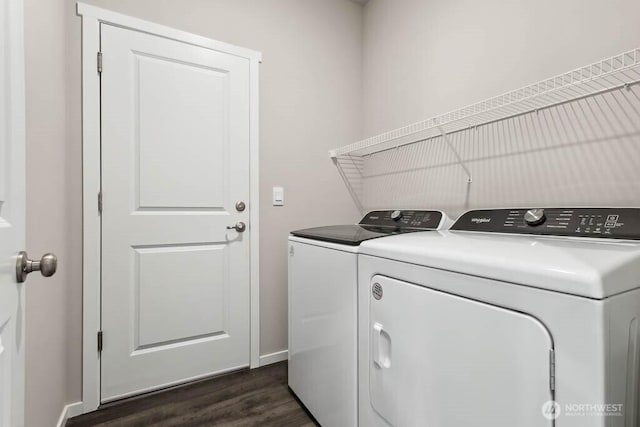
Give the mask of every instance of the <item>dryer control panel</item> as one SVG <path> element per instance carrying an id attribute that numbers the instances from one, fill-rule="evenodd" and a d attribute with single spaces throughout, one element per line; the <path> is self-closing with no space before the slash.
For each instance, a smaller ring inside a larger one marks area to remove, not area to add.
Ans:
<path id="1" fill-rule="evenodd" d="M 524 209 L 517 208 L 513 209 L 479 210 L 470 211 L 462 215 L 450 229 L 453 230 L 523 234 L 625 239 L 640 240 L 640 208 L 536 208 Z"/>
<path id="2" fill-rule="evenodd" d="M 386 210 L 384 211 L 373 211 L 368 213 L 359 223 L 359 225 L 386 227 L 393 227 L 401 229 L 426 229 L 424 230 L 438 229 L 443 218 L 443 214 L 439 211 L 421 210 Z"/>

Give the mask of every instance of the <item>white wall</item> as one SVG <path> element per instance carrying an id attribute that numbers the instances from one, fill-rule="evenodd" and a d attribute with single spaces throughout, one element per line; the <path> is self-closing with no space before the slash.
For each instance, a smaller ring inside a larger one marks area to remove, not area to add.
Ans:
<path id="1" fill-rule="evenodd" d="M 330 223 L 353 223 L 359 216 L 327 154 L 328 149 L 360 138 L 362 6 L 345 0 L 90 0 L 94 5 L 263 52 L 263 61 L 260 71 L 261 276 L 261 355 L 287 348 L 286 236 L 291 229 Z M 29 279 L 27 300 L 27 425 L 33 427 L 54 425 L 64 404 L 81 400 L 81 297 L 81 223 L 80 18 L 75 16 L 75 5 L 72 0 L 26 1 L 27 52 L 28 200 L 28 250 L 33 257 L 51 250 L 59 255 L 59 271 L 53 278 L 44 280 L 32 275 Z M 286 207 L 271 207 L 271 186 L 285 187 Z"/>
<path id="2" fill-rule="evenodd" d="M 364 133 L 368 136 L 408 124 L 476 102 L 630 49 L 640 47 L 640 27 L 635 19 L 640 13 L 640 2 L 633 0 L 613 0 L 604 2 L 596 0 L 553 0 L 527 1 L 491 0 L 479 2 L 472 0 L 393 0 L 370 0 L 365 8 L 363 91 Z"/>
<path id="3" fill-rule="evenodd" d="M 67 33 L 73 3 L 68 0 L 53 0 L 47 1 L 25 0 L 25 34 L 27 171 L 27 212 L 26 249 L 32 258 L 38 258 L 46 252 L 54 252 L 59 258 L 58 270 L 55 276 L 46 279 L 36 273 L 30 275 L 26 283 L 26 425 L 38 427 L 55 425 L 63 407 L 67 403 L 79 400 L 79 383 L 72 384 L 71 378 L 78 378 L 77 372 L 71 372 L 69 368 L 78 371 L 80 327 L 77 322 L 81 308 L 78 300 L 71 299 L 71 295 L 77 295 L 80 284 L 81 255 L 77 243 L 82 230 L 77 215 L 80 204 L 78 156 L 73 157 L 68 137 L 68 88 L 69 74 Z"/>
<path id="4" fill-rule="evenodd" d="M 370 0 L 365 8 L 363 84 L 363 135 L 367 137 L 467 105 L 636 47 L 640 47 L 640 3 L 636 0 L 551 0 L 529 1 L 491 0 L 479 2 L 472 0 Z M 467 201 L 465 177 L 458 166 L 440 166 L 453 160 L 443 143 L 434 145 L 415 155 L 423 156 L 431 168 L 419 176 L 421 181 L 413 194 L 392 198 L 368 197 L 369 206 L 394 204 L 444 208 L 453 216 L 468 208 L 523 205 L 640 205 L 640 173 L 636 166 L 640 160 L 640 145 L 636 137 L 634 141 L 609 141 L 553 151 L 503 157 L 498 154 L 514 141 L 492 141 L 475 145 L 459 142 L 458 147 L 470 161 L 474 179 Z M 407 177 L 385 176 L 367 194 L 406 187 Z M 388 164 L 396 159 L 389 157 L 383 161 Z"/>

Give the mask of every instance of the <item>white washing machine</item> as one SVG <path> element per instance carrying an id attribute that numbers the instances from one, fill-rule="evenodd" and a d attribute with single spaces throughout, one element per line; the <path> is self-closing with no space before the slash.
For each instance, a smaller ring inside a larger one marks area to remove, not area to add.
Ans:
<path id="1" fill-rule="evenodd" d="M 640 209 L 511 209 L 470 211 L 458 219 L 449 231 L 400 235 L 363 243 L 359 249 L 359 416 L 360 426 L 507 427 L 639 427 L 640 419 Z"/>
<path id="2" fill-rule="evenodd" d="M 348 427 L 357 425 L 357 255 L 360 242 L 396 234 L 435 229 L 451 224 L 441 211 L 371 211 L 356 225 L 329 226 L 293 231 L 289 239 L 289 349 L 288 382 L 290 387 L 309 411 L 323 427 Z"/>

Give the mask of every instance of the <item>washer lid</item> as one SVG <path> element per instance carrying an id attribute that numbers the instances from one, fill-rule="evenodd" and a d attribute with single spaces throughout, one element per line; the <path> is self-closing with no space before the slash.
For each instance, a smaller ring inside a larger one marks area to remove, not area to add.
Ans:
<path id="1" fill-rule="evenodd" d="M 360 254 L 370 255 L 522 285 L 592 298 L 600 299 L 640 287 L 640 242 L 558 237 L 508 235 L 480 233 L 439 231 L 426 233 L 421 232 L 395 236 L 363 243 L 360 247 Z"/>
<path id="2" fill-rule="evenodd" d="M 356 246 L 367 240 L 390 235 L 396 233 L 403 231 L 390 227 L 376 227 L 356 225 L 337 225 L 335 226 L 329 226 L 317 227 L 293 231 L 290 233 L 294 236 L 335 243 Z"/>

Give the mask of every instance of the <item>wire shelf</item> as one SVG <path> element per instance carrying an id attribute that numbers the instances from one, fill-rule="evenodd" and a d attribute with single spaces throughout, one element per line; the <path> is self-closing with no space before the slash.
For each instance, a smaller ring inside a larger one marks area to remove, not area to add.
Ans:
<path id="1" fill-rule="evenodd" d="M 440 135 L 444 133 L 449 134 L 467 128 L 471 128 L 553 106 L 636 84 L 640 82 L 640 48 L 638 48 L 573 70 L 504 94 L 419 122 L 374 136 L 330 151 L 331 158 L 346 155 L 354 155 L 361 156 L 426 140 Z"/>
<path id="2" fill-rule="evenodd" d="M 638 48 L 448 113 L 332 150 L 330 154 L 359 209 L 387 207 L 415 207 L 428 198 L 430 207 L 436 206 L 456 212 L 469 208 L 472 198 L 471 183 L 479 177 L 485 188 L 496 173 L 484 169 L 482 162 L 497 162 L 498 168 L 505 157 L 529 155 L 535 158 L 541 152 L 556 152 L 546 162 L 556 162 L 558 153 L 573 149 L 572 156 L 602 156 L 601 152 L 612 153 L 605 156 L 612 163 L 600 165 L 621 171 L 621 164 L 630 164 L 626 174 L 635 178 L 637 168 L 630 166 L 640 159 L 640 48 Z M 579 170 L 579 163 L 568 168 L 575 176 L 567 177 L 567 182 L 589 181 L 592 187 L 599 184 L 590 181 L 587 170 Z M 505 170 L 501 176 L 517 180 L 526 175 L 527 165 L 521 164 L 519 170 Z M 435 171 L 452 167 L 458 170 L 454 173 L 467 180 L 453 180 Z M 599 144 L 610 144 L 610 149 L 590 152 Z M 493 204 L 517 205 L 513 197 Z M 541 199 L 547 203 L 554 201 L 547 191 Z M 439 182 L 430 188 L 428 182 Z M 621 182 L 620 176 L 612 179 Z"/>

